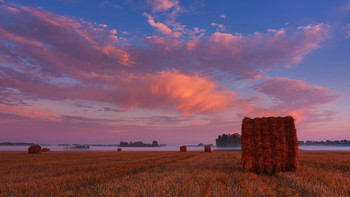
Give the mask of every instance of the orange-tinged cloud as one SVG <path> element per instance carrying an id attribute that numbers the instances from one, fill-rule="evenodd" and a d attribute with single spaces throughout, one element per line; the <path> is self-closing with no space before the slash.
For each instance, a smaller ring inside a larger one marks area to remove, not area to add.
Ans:
<path id="1" fill-rule="evenodd" d="M 118 89 L 118 93 L 123 96 L 119 97 L 119 102 L 123 107 L 132 108 L 137 106 L 149 108 L 165 108 L 173 105 L 176 110 L 181 111 L 185 114 L 189 114 L 207 112 L 216 112 L 224 110 L 234 106 L 235 105 L 236 93 L 230 92 L 224 89 L 220 89 L 212 82 L 202 77 L 194 75 L 194 76 L 182 74 L 177 71 L 169 72 L 164 71 L 159 73 L 141 76 L 137 78 L 128 78 L 123 81 L 123 88 Z"/>
<path id="2" fill-rule="evenodd" d="M 26 107 L 12 106 L 8 105 L 0 104 L 0 111 L 4 113 L 16 114 L 17 115 L 25 117 L 38 119 L 42 120 L 55 121 L 59 121 L 58 119 L 59 115 L 51 111 L 47 112 L 35 109 L 31 109 Z"/>
<path id="3" fill-rule="evenodd" d="M 151 7 L 153 11 L 165 11 L 178 5 L 178 1 L 176 0 L 147 0 L 147 2 Z"/>
<path id="4" fill-rule="evenodd" d="M 152 16 L 146 13 L 144 13 L 144 17 L 145 15 L 148 19 L 148 22 L 151 26 L 156 28 L 157 30 L 158 31 L 163 34 L 168 36 L 175 37 L 176 37 L 176 38 L 181 36 L 183 34 L 180 32 L 175 32 L 171 30 L 168 26 L 160 22 L 155 22 L 155 21 Z"/>

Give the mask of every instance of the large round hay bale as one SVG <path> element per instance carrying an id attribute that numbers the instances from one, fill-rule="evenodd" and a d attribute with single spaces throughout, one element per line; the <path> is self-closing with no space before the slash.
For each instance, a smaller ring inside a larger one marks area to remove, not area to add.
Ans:
<path id="1" fill-rule="evenodd" d="M 187 147 L 185 146 L 180 146 L 180 152 L 187 152 Z"/>
<path id="2" fill-rule="evenodd" d="M 297 136 L 293 118 L 289 116 L 285 117 L 253 118 L 255 119 L 244 118 L 242 124 L 242 135 L 241 140 L 242 152 L 241 163 L 243 171 L 247 171 L 262 172 L 270 174 L 280 171 L 294 171 L 299 167 L 298 158 L 298 147 Z"/>
<path id="3" fill-rule="evenodd" d="M 207 152 L 211 152 L 211 146 L 204 146 L 204 151 Z"/>
<path id="4" fill-rule="evenodd" d="M 41 146 L 39 145 L 33 145 L 28 148 L 28 153 L 31 154 L 38 154 L 42 152 Z"/>
<path id="5" fill-rule="evenodd" d="M 118 148 L 117 151 L 120 152 L 123 150 L 120 148 Z"/>

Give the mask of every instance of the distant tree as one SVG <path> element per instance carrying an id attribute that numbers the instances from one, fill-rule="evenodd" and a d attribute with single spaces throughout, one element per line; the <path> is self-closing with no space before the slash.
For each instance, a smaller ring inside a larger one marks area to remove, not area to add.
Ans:
<path id="1" fill-rule="evenodd" d="M 232 134 L 225 134 L 219 135 L 217 139 L 216 140 L 216 146 L 219 147 L 236 147 L 241 145 L 241 138 L 240 134 L 236 133 Z"/>
<path id="2" fill-rule="evenodd" d="M 122 147 L 127 147 L 128 146 L 128 142 L 125 142 L 121 141 L 119 146 Z"/>
<path id="3" fill-rule="evenodd" d="M 152 146 L 157 147 L 158 146 L 158 142 L 157 141 L 153 141 L 152 144 Z"/>
<path id="4" fill-rule="evenodd" d="M 119 145 L 121 147 L 155 147 L 159 146 L 157 141 L 153 141 L 152 144 L 144 144 L 143 142 L 139 141 L 133 142 L 131 141 L 128 143 L 129 142 L 125 142 L 121 141 Z"/>

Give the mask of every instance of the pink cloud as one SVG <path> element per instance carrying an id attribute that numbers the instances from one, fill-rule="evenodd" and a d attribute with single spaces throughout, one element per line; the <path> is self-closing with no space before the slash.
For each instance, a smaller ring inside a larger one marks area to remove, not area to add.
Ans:
<path id="1" fill-rule="evenodd" d="M 331 120 L 336 112 L 330 111 L 318 111 L 319 107 L 325 104 L 336 101 L 338 97 L 332 90 L 315 85 L 307 85 L 304 81 L 285 78 L 268 78 L 261 83 L 253 86 L 252 88 L 257 91 L 271 97 L 274 101 L 274 105 L 267 107 L 252 107 L 245 113 L 257 116 L 283 116 L 290 115 L 296 118 L 297 122 L 305 123 L 325 121 Z"/>
<path id="2" fill-rule="evenodd" d="M 59 115 L 55 113 L 50 110 L 46 111 L 37 110 L 35 109 L 31 109 L 27 107 L 10 106 L 8 105 L 0 104 L 0 111 L 3 113 L 15 114 L 21 116 L 25 117 L 38 119 L 43 120 L 54 121 L 58 121 L 58 119 Z"/>
<path id="3" fill-rule="evenodd" d="M 216 112 L 225 110 L 239 104 L 237 103 L 236 93 L 230 92 L 224 89 L 220 89 L 212 82 L 202 77 L 196 75 L 192 76 L 182 74 L 176 71 L 172 72 L 161 72 L 157 74 L 147 75 L 142 76 L 139 78 L 131 78 L 125 80 L 123 86 L 119 91 L 121 96 L 119 99 L 123 101 L 122 106 L 131 107 L 141 106 L 155 108 L 165 108 L 173 105 L 175 109 L 181 111 L 185 114 L 189 114 L 205 112 Z"/>
<path id="4" fill-rule="evenodd" d="M 230 75 L 236 79 L 258 79 L 273 67 L 289 67 L 300 62 L 305 55 L 318 48 L 320 42 L 329 38 L 329 25 L 325 24 L 302 26 L 297 31 L 290 33 L 283 29 L 274 31 L 269 31 L 266 33 L 256 33 L 245 36 L 241 34 L 233 34 L 216 32 L 209 36 L 200 39 L 188 40 L 181 40 L 169 38 L 155 37 L 146 38 L 144 43 L 152 47 L 145 50 L 141 49 L 137 49 L 133 52 L 135 61 L 135 66 L 140 67 L 148 64 L 150 69 L 161 70 L 164 66 L 187 72 L 196 72 L 199 70 L 206 73 L 211 73 L 213 70 Z M 142 65 L 137 63 L 142 61 Z"/>
<path id="5" fill-rule="evenodd" d="M 219 17 L 222 18 L 226 18 L 226 15 L 224 14 L 220 14 Z"/>
<path id="6" fill-rule="evenodd" d="M 346 29 L 346 34 L 347 34 L 346 38 L 349 38 L 350 36 L 350 24 L 347 24 Z"/>
<path id="7" fill-rule="evenodd" d="M 152 16 L 146 13 L 144 13 L 144 17 L 145 15 L 148 19 L 148 22 L 151 26 L 156 28 L 159 32 L 165 35 L 173 37 L 178 37 L 182 35 L 182 33 L 180 32 L 173 32 L 169 27 L 164 24 L 159 22 L 155 22 Z"/>
<path id="8" fill-rule="evenodd" d="M 224 25 L 215 23 L 211 23 L 210 25 L 214 27 L 217 27 L 218 28 L 217 31 L 226 31 L 226 27 Z"/>
<path id="9" fill-rule="evenodd" d="M 277 99 L 282 103 L 288 105 L 292 105 L 296 104 L 301 105 L 307 104 L 308 105 L 316 105 L 324 103 L 332 102 L 332 101 L 336 100 L 337 96 L 335 96 L 333 92 L 326 88 L 321 87 L 316 85 L 306 85 L 304 81 L 299 80 L 295 80 L 287 78 L 268 78 L 262 83 L 254 86 L 255 90 Z"/>
<path id="10" fill-rule="evenodd" d="M 185 114 L 204 113 L 216 113 L 239 105 L 239 101 L 235 93 L 218 87 L 214 83 L 203 77 L 182 74 L 176 71 L 172 72 L 162 72 L 154 74 L 140 75 L 121 76 L 115 79 L 114 78 L 92 77 L 91 83 L 89 79 L 85 79 L 85 85 L 76 85 L 66 86 L 45 83 L 44 80 L 38 79 L 34 80 L 22 74 L 6 71 L 6 75 L 0 76 L 4 78 L 0 83 L 2 86 L 14 88 L 19 90 L 25 95 L 29 95 L 33 98 L 50 99 L 56 100 L 67 99 L 72 99 L 87 100 L 111 103 L 118 106 L 122 109 L 131 109 L 137 107 L 148 109 L 161 109 L 166 108 L 182 112 Z"/>
<path id="11" fill-rule="evenodd" d="M 19 12 L 9 12 L 8 14 L 15 24 L 22 24 L 12 28 L 6 24 L 9 22 L 4 20 L 0 33 L 1 38 L 12 42 L 16 45 L 15 52 L 8 51 L 7 56 L 16 60 L 20 53 L 23 59 L 31 59 L 29 63 L 35 65 L 41 66 L 45 72 L 57 72 L 54 74 L 59 75 L 58 70 L 64 70 L 64 72 L 68 72 L 72 75 L 79 75 L 81 66 L 87 71 L 94 71 L 92 69 L 103 62 L 104 69 L 114 67 L 131 65 L 133 63 L 128 54 L 123 48 L 124 41 L 119 39 L 115 35 L 115 31 L 108 31 L 104 29 L 85 22 L 80 20 L 74 20 L 67 17 L 56 16 L 48 12 L 43 11 L 30 7 L 18 7 Z M 32 26 L 34 26 L 40 31 L 32 32 Z M 0 7 L 6 10 L 7 5 Z M 0 47 L 7 47 L 3 45 Z M 6 14 L 6 12 L 1 13 Z"/>
<path id="12" fill-rule="evenodd" d="M 151 7 L 153 11 L 165 11 L 172 8 L 176 6 L 178 6 L 178 1 L 176 0 L 147 0 L 147 2 Z"/>

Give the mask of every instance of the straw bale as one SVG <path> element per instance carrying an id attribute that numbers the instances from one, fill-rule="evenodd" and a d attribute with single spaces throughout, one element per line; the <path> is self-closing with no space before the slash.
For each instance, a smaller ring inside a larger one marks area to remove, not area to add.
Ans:
<path id="1" fill-rule="evenodd" d="M 187 152 L 187 147 L 185 146 L 180 146 L 180 152 Z"/>
<path id="2" fill-rule="evenodd" d="M 28 153 L 31 154 L 38 154 L 42 152 L 41 147 L 40 145 L 33 145 L 28 148 Z"/>
<path id="3" fill-rule="evenodd" d="M 211 152 L 211 146 L 204 146 L 204 151 L 207 152 Z"/>
<path id="4" fill-rule="evenodd" d="M 262 172 L 270 174 L 281 171 L 293 171 L 297 169 L 299 165 L 298 162 L 298 149 L 297 136 L 293 118 L 289 116 L 285 117 L 280 117 L 256 118 L 252 119 L 248 118 L 244 118 L 242 122 L 242 135 L 241 140 L 242 152 L 241 163 L 243 171 L 247 171 Z"/>

